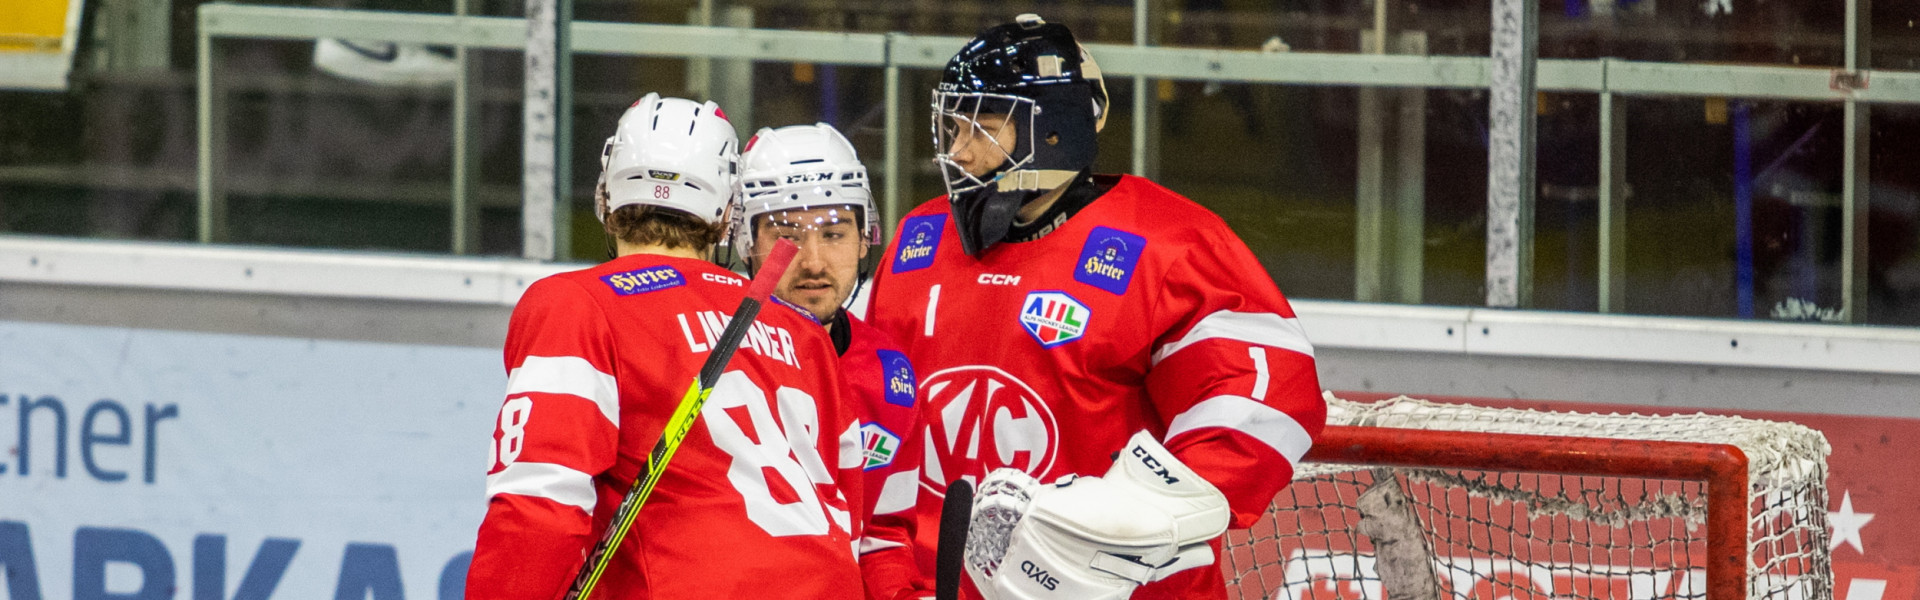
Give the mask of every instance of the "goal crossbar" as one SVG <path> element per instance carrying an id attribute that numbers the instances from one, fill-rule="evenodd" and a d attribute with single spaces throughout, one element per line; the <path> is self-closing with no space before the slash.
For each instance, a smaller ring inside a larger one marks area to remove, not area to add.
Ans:
<path id="1" fill-rule="evenodd" d="M 1711 557 L 1705 565 L 1709 600 L 1744 600 L 1747 596 L 1747 569 L 1749 466 L 1745 452 L 1733 444 L 1602 438 L 1575 438 L 1524 434 L 1328 425 L 1318 443 L 1305 455 L 1306 462 L 1392 467 L 1451 468 L 1581 475 L 1647 477 L 1704 482 L 1707 494 L 1706 543 Z"/>

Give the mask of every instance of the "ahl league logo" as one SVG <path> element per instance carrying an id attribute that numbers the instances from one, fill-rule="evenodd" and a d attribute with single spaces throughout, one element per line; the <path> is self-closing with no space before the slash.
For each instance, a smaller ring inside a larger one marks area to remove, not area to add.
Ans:
<path id="1" fill-rule="evenodd" d="M 1056 459 L 1060 433 L 1052 411 L 1032 388 L 1005 371 L 991 366 L 974 365 L 951 368 L 932 374 L 921 385 L 922 400 L 928 402 L 925 457 L 921 470 L 921 486 L 942 497 L 949 482 L 960 478 L 978 483 L 988 472 L 1000 468 L 1017 468 L 1037 478 L 1048 475 Z"/>
<path id="2" fill-rule="evenodd" d="M 1045 349 L 1078 339 L 1085 333 L 1087 320 L 1092 315 L 1087 306 L 1065 293 L 1056 291 L 1031 292 L 1024 301 L 1020 317 L 1021 326 Z"/>
<path id="3" fill-rule="evenodd" d="M 864 459 L 863 470 L 871 470 L 886 466 L 892 463 L 901 445 L 900 437 L 876 423 L 866 423 L 860 428 L 864 449 Z"/>

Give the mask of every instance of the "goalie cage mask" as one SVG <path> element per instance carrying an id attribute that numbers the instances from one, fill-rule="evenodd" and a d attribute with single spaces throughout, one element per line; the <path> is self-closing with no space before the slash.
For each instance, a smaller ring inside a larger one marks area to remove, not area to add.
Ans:
<path id="1" fill-rule="evenodd" d="M 1047 23 L 1036 15 L 1023 14 L 1014 22 L 983 30 L 949 61 L 933 94 L 932 125 L 936 154 L 964 252 L 975 257 L 1004 239 L 1020 206 L 1050 190 L 1068 183 L 1078 173 L 1092 167 L 1097 148 L 1095 136 L 1105 123 L 1108 101 L 1100 69 L 1064 25 Z M 1014 147 L 1010 152 L 988 141 L 989 151 L 1004 153 L 998 167 L 978 176 L 969 173 L 953 159 L 954 144 L 963 134 L 996 140 L 1003 131 L 989 131 L 977 121 L 981 115 L 1005 115 L 1001 128 L 1013 127 Z"/>

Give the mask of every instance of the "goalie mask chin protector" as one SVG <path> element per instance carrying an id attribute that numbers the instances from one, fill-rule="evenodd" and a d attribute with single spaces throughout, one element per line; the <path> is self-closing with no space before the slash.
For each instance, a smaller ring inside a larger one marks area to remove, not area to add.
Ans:
<path id="1" fill-rule="evenodd" d="M 596 198 L 596 215 L 603 223 L 609 213 L 625 205 L 647 205 L 679 210 L 693 215 L 710 224 L 720 223 L 733 197 L 738 169 L 738 136 L 718 105 L 712 102 L 701 103 L 679 98 L 663 98 L 656 93 L 649 93 L 625 111 L 603 148 L 599 186 L 605 191 Z"/>
<path id="2" fill-rule="evenodd" d="M 1099 67 L 1063 25 L 1048 23 L 1034 14 L 1023 14 L 1014 22 L 983 30 L 948 62 L 933 96 L 933 128 L 937 162 L 940 166 L 964 253 L 977 257 L 992 245 L 1003 241 L 1021 206 L 1052 189 L 1069 183 L 1075 175 L 1092 166 L 1097 150 L 1095 137 L 1106 119 L 1108 99 Z M 998 159 L 997 165 L 978 174 L 970 173 L 956 156 L 960 143 L 967 144 L 975 168 Z"/>
<path id="3" fill-rule="evenodd" d="M 1177 572 L 1214 564 L 1210 541 L 1224 532 L 1232 516 L 1226 498 L 1143 431 L 1135 434 L 1121 450 L 1113 466 L 1101 477 L 1068 478 L 1047 486 L 1013 468 L 990 472 L 977 488 L 964 566 L 985 600 L 1119 600 L 1129 597 L 1139 585 L 1165 578 Z"/>

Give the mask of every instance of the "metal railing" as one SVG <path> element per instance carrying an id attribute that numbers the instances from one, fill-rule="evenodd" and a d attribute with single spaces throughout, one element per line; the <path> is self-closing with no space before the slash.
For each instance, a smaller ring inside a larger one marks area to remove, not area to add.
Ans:
<path id="1" fill-rule="evenodd" d="M 1625 119 L 1620 95 L 1723 97 L 1844 103 L 1845 109 L 1842 246 L 1843 314 L 1855 320 L 1866 293 L 1867 109 L 1871 103 L 1920 104 L 1920 72 L 1862 69 L 1863 27 L 1853 0 L 1848 0 L 1847 63 L 1844 69 L 1644 62 L 1613 59 L 1536 61 L 1538 90 L 1594 93 L 1600 95 L 1599 306 L 1602 313 L 1621 308 L 1624 244 Z M 585 54 L 728 59 L 884 68 L 885 144 L 880 168 L 883 221 L 891 226 L 903 206 L 901 112 L 912 97 L 902 95 L 900 69 L 938 69 L 965 38 L 894 33 L 840 33 L 675 25 L 572 22 L 572 52 Z M 198 238 L 207 243 L 225 239 L 218 139 L 224 139 L 213 75 L 213 39 L 307 40 L 346 37 L 497 50 L 524 49 L 527 25 L 524 19 L 216 4 L 198 8 Z M 1132 165 L 1143 170 L 1149 152 L 1145 84 L 1147 79 L 1200 80 L 1240 83 L 1398 88 L 1489 88 L 1490 59 L 1482 57 L 1315 53 L 1284 53 L 1147 46 L 1145 36 L 1136 35 L 1135 45 L 1088 44 L 1108 75 L 1134 79 Z M 456 254 L 471 251 L 465 232 L 475 214 L 462 134 L 469 106 L 456 101 L 453 206 Z M 1384 268 L 1419 269 L 1418 264 L 1384 267 L 1362 256 L 1355 266 L 1363 278 Z M 455 98 L 471 97 L 465 68 L 454 82 Z M 1135 26 L 1144 32 L 1144 2 L 1136 2 Z M 1360 222 L 1361 231 L 1386 229 L 1389 224 Z"/>

